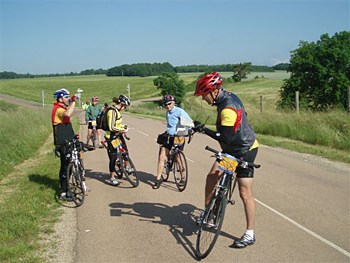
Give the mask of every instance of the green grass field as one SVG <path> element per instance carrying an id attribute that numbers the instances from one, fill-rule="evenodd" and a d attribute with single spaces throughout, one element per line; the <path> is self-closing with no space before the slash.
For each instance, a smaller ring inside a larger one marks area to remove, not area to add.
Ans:
<path id="1" fill-rule="evenodd" d="M 241 83 L 234 84 L 224 81 L 224 87 L 238 95 L 244 103 L 250 121 L 258 135 L 260 142 L 270 145 L 279 145 L 273 142 L 274 138 L 283 138 L 304 143 L 316 148 L 316 150 L 305 150 L 307 152 L 342 161 L 350 162 L 350 157 L 347 153 L 350 149 L 350 120 L 346 112 L 338 111 L 324 113 L 302 112 L 298 115 L 294 112 L 283 112 L 276 109 L 276 103 L 279 98 L 279 91 L 284 79 L 288 78 L 289 73 L 281 71 L 271 73 L 253 72 Z M 64 87 L 68 89 L 73 93 L 79 88 L 84 90 L 82 94 L 81 102 L 94 96 L 99 96 L 101 103 L 111 103 L 112 97 L 123 93 L 128 95 L 126 88 L 129 83 L 131 87 L 131 101 L 155 97 L 160 98 L 159 92 L 153 84 L 154 77 L 107 77 L 102 75 L 82 76 L 28 79 L 8 80 L 0 80 L 0 93 L 6 94 L 38 102 L 42 101 L 41 95 L 43 90 L 46 96 L 45 104 L 53 104 L 52 94 L 56 89 Z M 216 116 L 215 107 L 209 106 L 199 98 L 193 96 L 196 80 L 201 73 L 192 73 L 190 74 L 181 74 L 180 78 L 185 82 L 187 95 L 182 106 L 189 112 L 192 117 L 203 121 L 209 115 L 208 124 L 214 125 Z M 139 114 L 163 117 L 165 112 L 160 110 L 158 102 L 150 102 L 140 106 L 131 106 L 130 112 Z M 293 143 L 280 143 L 281 147 L 300 151 L 299 147 L 292 147 Z M 317 150 L 318 146 L 328 147 L 330 154 L 326 150 L 324 155 Z M 229 78 L 233 73 L 222 73 L 224 79 Z M 340 151 L 334 156 L 333 151 Z M 259 102 L 262 98 L 262 106 Z"/>

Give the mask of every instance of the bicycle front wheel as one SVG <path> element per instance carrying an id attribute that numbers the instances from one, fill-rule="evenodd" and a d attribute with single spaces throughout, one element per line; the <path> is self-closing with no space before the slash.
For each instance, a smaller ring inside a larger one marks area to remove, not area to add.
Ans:
<path id="1" fill-rule="evenodd" d="M 184 153 L 181 151 L 179 151 L 176 155 L 174 161 L 173 169 L 174 179 L 177 187 L 180 192 L 184 191 L 187 185 L 188 177 L 188 171 L 187 162 Z"/>
<path id="2" fill-rule="evenodd" d="M 77 207 L 81 206 L 84 202 L 85 198 L 85 189 L 83 180 L 82 170 L 79 166 L 74 163 L 70 163 L 68 166 L 67 171 L 67 194 L 69 194 L 72 198 Z"/>
<path id="3" fill-rule="evenodd" d="M 218 238 L 223 222 L 227 201 L 226 196 L 219 193 L 219 194 L 213 196 L 202 217 L 199 225 L 199 229 L 197 235 L 196 249 L 197 257 L 200 259 L 207 257 L 212 250 Z"/>

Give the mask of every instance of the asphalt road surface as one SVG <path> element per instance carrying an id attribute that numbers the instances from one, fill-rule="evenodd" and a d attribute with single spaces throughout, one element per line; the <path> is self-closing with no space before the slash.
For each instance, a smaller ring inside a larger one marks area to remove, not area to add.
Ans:
<path id="1" fill-rule="evenodd" d="M 119 187 L 114 187 L 106 183 L 108 176 L 108 157 L 105 149 L 99 149 L 85 153 L 84 160 L 87 171 L 87 184 L 91 189 L 83 206 L 77 209 L 77 233 L 74 262 L 195 262 L 196 228 L 194 218 L 203 206 L 205 177 L 214 160 L 209 152 L 203 150 L 207 144 L 218 150 L 218 144 L 207 136 L 200 134 L 196 134 L 193 141 L 185 147 L 190 172 L 188 186 L 184 192 L 179 192 L 172 179 L 168 182 L 162 184 L 159 190 L 153 190 L 151 186 L 156 172 L 156 162 L 159 148 L 155 141 L 158 134 L 165 130 L 165 122 L 124 115 L 123 120 L 130 128 L 128 135 L 132 139 L 127 142 L 131 157 L 135 164 L 141 181 L 138 187 L 134 188 L 124 179 Z M 350 172 L 350 165 L 333 162 L 307 155 L 261 146 L 256 162 L 262 165 L 255 173 L 254 191 L 257 204 L 256 219 L 256 244 L 242 250 L 230 248 L 234 238 L 241 236 L 245 229 L 245 220 L 242 202 L 235 193 L 236 205 L 228 205 L 221 234 L 211 254 L 202 261 L 209 262 L 350 262 Z M 82 137 L 84 142 L 87 128 L 82 125 Z"/>

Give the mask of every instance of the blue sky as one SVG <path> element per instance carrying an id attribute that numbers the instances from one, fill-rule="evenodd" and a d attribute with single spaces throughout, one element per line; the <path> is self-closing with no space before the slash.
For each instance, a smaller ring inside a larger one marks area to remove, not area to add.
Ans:
<path id="1" fill-rule="evenodd" d="M 327 33 L 332 36 L 337 32 L 350 30 L 350 0 L 195 0 L 35 0 L 0 0 L 0 71 L 8 71 L 37 74 L 79 72 L 86 69 L 106 69 L 124 64 L 141 63 L 168 62 L 175 66 L 195 64 L 215 64 L 251 62 L 255 65 L 272 65 L 290 61 L 290 51 L 297 49 L 300 41 L 317 41 L 323 33 Z"/>

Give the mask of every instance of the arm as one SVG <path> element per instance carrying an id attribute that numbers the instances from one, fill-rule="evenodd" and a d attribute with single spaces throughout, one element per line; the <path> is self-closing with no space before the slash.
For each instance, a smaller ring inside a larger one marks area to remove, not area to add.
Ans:
<path id="1" fill-rule="evenodd" d="M 230 143 L 231 140 L 235 132 L 234 131 L 234 126 L 237 120 L 237 114 L 234 109 L 230 108 L 226 108 L 220 113 L 221 127 L 222 127 L 220 131 L 216 132 L 209 129 L 205 127 L 203 130 L 205 134 L 218 141 L 226 144 Z"/>
<path id="2" fill-rule="evenodd" d="M 63 116 L 66 117 L 71 117 L 73 114 L 76 102 L 74 100 L 73 103 L 72 101 L 66 111 L 63 112 Z"/>

